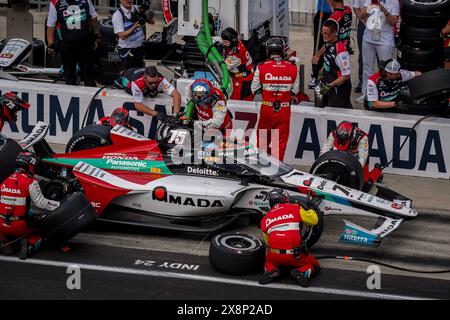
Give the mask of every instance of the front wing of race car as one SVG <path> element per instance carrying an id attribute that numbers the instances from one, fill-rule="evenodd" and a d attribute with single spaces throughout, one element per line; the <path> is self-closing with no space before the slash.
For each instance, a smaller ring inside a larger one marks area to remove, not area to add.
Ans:
<path id="1" fill-rule="evenodd" d="M 409 220 L 415 218 L 419 213 L 412 208 L 412 201 L 401 195 L 385 187 L 379 186 L 379 192 L 375 195 L 369 194 L 340 185 L 338 183 L 300 171 L 295 170 L 281 178 L 284 182 L 297 185 L 299 191 L 312 197 L 319 197 L 323 199 L 319 207 L 324 213 L 324 215 L 357 215 L 378 218 L 376 223 L 372 230 L 368 230 L 344 219 L 345 227 L 339 241 L 346 243 L 371 246 L 378 246 L 385 237 L 397 229 L 404 220 Z"/>

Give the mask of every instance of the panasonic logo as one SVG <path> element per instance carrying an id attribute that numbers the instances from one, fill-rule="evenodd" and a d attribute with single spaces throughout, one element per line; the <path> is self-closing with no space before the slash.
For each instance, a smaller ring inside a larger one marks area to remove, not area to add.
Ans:
<path id="1" fill-rule="evenodd" d="M 132 161 L 122 160 L 108 159 L 106 163 L 108 165 L 119 166 L 123 166 L 138 167 L 143 168 L 147 167 L 147 163 L 142 161 Z"/>
<path id="2" fill-rule="evenodd" d="M 22 192 L 18 189 L 12 189 L 8 188 L 4 185 L 2 185 L 1 190 L 1 192 L 3 192 L 15 194 L 19 194 Z"/>
<path id="3" fill-rule="evenodd" d="M 265 80 L 270 81 L 292 81 L 292 78 L 289 76 L 275 76 L 270 73 L 266 73 L 268 74 L 265 74 Z"/>
<path id="4" fill-rule="evenodd" d="M 290 219 L 294 219 L 294 218 L 293 214 L 284 214 L 286 215 L 279 216 L 273 219 L 267 219 L 266 222 L 266 227 L 273 223 L 274 222 L 280 221 L 281 220 Z"/>

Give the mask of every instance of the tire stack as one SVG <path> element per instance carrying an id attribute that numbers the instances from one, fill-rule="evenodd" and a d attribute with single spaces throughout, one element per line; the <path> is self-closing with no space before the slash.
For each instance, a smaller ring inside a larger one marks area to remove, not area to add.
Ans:
<path id="1" fill-rule="evenodd" d="M 440 32 L 448 21 L 450 14 L 450 0 L 402 0 L 402 21 L 400 35 L 401 43 L 398 52 L 398 59 L 403 69 L 414 71 L 426 72 L 443 67 L 444 61 L 444 50 Z"/>
<path id="2" fill-rule="evenodd" d="M 99 20 L 100 28 L 101 41 L 94 54 L 95 68 L 95 78 L 97 82 L 103 85 L 112 85 L 117 78 L 119 78 L 121 69 L 119 55 L 115 52 L 117 45 L 117 37 L 114 33 L 114 27 L 113 29 L 112 19 L 103 19 Z"/>

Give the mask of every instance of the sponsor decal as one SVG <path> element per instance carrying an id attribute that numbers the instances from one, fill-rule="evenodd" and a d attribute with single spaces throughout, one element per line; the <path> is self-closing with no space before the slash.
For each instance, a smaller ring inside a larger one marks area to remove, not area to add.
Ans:
<path id="1" fill-rule="evenodd" d="M 322 190 L 324 190 L 324 188 L 327 183 L 327 182 L 326 180 L 322 180 L 321 182 L 317 187 L 317 189 Z"/>
<path id="2" fill-rule="evenodd" d="M 389 226 L 386 227 L 383 231 L 379 232 L 379 235 L 380 237 L 391 230 L 396 227 L 396 226 L 399 221 L 397 220 L 392 220 L 389 225 Z"/>
<path id="3" fill-rule="evenodd" d="M 266 221 L 266 227 L 275 222 L 282 220 L 290 219 L 294 219 L 294 215 L 292 214 L 286 214 L 284 215 L 283 215 L 276 217 L 272 219 L 268 218 Z"/>
<path id="4" fill-rule="evenodd" d="M 352 244 L 357 244 L 371 246 L 378 246 L 381 240 L 377 235 L 371 234 L 352 226 L 353 225 L 346 224 L 345 228 L 340 237 L 339 242 L 347 243 Z"/>
<path id="5" fill-rule="evenodd" d="M 157 152 L 151 152 L 153 151 L 149 152 L 148 153 L 144 160 L 146 160 L 151 161 L 156 160 L 158 159 L 160 154 Z"/>
<path id="6" fill-rule="evenodd" d="M 116 166 L 127 167 L 142 168 L 146 168 L 147 166 L 147 162 L 143 161 L 122 160 L 112 159 L 107 159 L 106 164 L 107 165 L 109 165 L 113 167 Z"/>
<path id="7" fill-rule="evenodd" d="M 312 181 L 313 181 L 313 178 L 308 179 L 310 180 L 305 180 L 303 181 L 303 185 L 308 186 L 310 186 Z"/>
<path id="8" fill-rule="evenodd" d="M 161 168 L 157 168 L 153 167 L 150 169 L 150 172 L 156 174 L 160 174 L 162 172 Z"/>
<path id="9" fill-rule="evenodd" d="M 340 208 L 335 208 L 327 206 L 326 208 L 325 206 L 325 211 L 335 211 L 342 212 L 342 209 Z"/>
<path id="10" fill-rule="evenodd" d="M 201 198 L 197 198 L 185 197 L 180 195 L 176 196 L 168 193 L 166 187 L 158 187 L 153 190 L 152 195 L 152 199 L 154 200 L 176 205 L 196 207 L 202 208 L 206 208 L 223 207 L 223 203 L 218 199 L 214 200 L 205 199 Z"/>
<path id="11" fill-rule="evenodd" d="M 214 170 L 207 168 L 203 168 L 187 166 L 187 173 L 190 174 L 200 175 L 215 176 L 219 176 L 219 173 L 215 170 Z"/>
<path id="12" fill-rule="evenodd" d="M 395 202 L 391 204 L 391 207 L 394 209 L 401 210 L 403 207 L 403 205 L 399 203 L 395 203 Z"/>
<path id="13" fill-rule="evenodd" d="M 139 160 L 139 158 L 134 156 L 130 156 L 122 153 L 105 153 L 102 158 L 104 159 L 108 159 L 125 160 Z"/>
<path id="14" fill-rule="evenodd" d="M 48 129 L 48 125 L 45 123 L 41 123 L 40 126 L 35 126 L 35 127 L 31 133 L 21 141 L 20 140 L 20 145 L 22 148 L 26 148 L 26 147 L 31 145 L 32 144 L 36 141 L 39 140 L 46 131 Z"/>
<path id="15" fill-rule="evenodd" d="M 289 76 L 275 76 L 270 73 L 266 73 L 265 76 L 265 80 L 268 81 L 287 81 L 292 82 L 292 78 Z"/>
<path id="16" fill-rule="evenodd" d="M 2 185 L 1 190 L 1 192 L 3 192 L 15 194 L 19 194 L 21 193 L 19 189 L 12 189 L 8 188 L 4 185 Z"/>

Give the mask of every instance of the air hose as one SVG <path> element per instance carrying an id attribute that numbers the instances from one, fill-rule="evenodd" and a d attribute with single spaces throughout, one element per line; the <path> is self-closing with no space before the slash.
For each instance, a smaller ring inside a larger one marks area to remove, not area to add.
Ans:
<path id="1" fill-rule="evenodd" d="M 373 260 L 361 258 L 357 258 L 348 256 L 335 256 L 329 255 L 331 256 L 317 256 L 316 259 L 319 260 L 328 260 L 332 259 L 348 261 L 356 261 L 365 262 L 378 265 L 383 266 L 401 271 L 409 272 L 413 273 L 432 274 L 439 274 L 450 273 L 450 269 L 448 270 L 434 270 L 428 271 L 405 268 L 385 263 L 383 263 Z"/>
<path id="2" fill-rule="evenodd" d="M 230 76 L 229 72 L 225 63 L 222 57 L 215 46 L 212 40 L 211 32 L 210 28 L 208 12 L 208 0 L 202 0 L 202 26 L 196 38 L 197 45 L 200 51 L 212 65 L 214 69 L 218 74 L 222 83 L 220 89 L 227 99 L 231 96 L 232 92 L 232 88 Z M 192 113 L 195 107 L 194 103 L 190 100 L 186 106 L 185 117 L 191 120 Z"/>
<path id="3" fill-rule="evenodd" d="M 84 115 L 82 124 L 80 129 L 84 128 L 86 124 L 87 116 L 89 113 L 91 107 L 95 99 L 101 91 L 107 88 L 108 87 L 102 86 L 104 87 L 99 88 L 91 99 L 89 105 L 87 107 L 86 111 Z"/>

